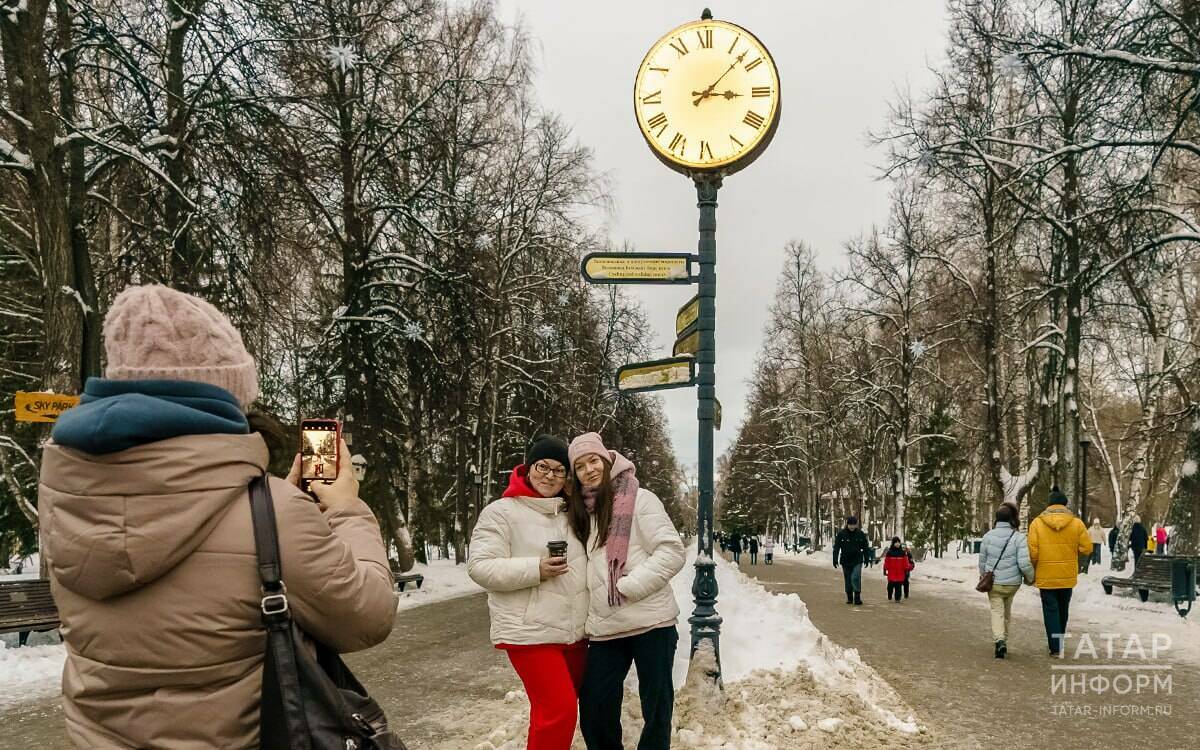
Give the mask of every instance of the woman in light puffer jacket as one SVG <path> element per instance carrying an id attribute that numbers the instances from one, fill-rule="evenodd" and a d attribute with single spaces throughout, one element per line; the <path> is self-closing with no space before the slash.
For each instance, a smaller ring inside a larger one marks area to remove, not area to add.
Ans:
<path id="1" fill-rule="evenodd" d="M 524 684 L 530 703 L 529 750 L 568 750 L 576 728 L 578 706 L 577 695 L 583 674 L 587 650 L 584 629 L 588 608 L 586 577 L 587 561 L 582 539 L 571 534 L 563 497 L 568 462 L 566 442 L 553 436 L 537 436 L 526 453 L 525 463 L 515 468 L 503 496 L 483 509 L 472 535 L 467 574 L 488 591 L 492 640 L 498 649 L 504 650 Z M 550 542 L 566 543 L 566 557 L 549 557 Z"/>
<path id="2" fill-rule="evenodd" d="M 571 520 L 578 536 L 587 536 L 589 607 L 586 628 L 590 641 L 583 685 L 580 695 L 580 726 L 588 750 L 608 750 L 622 747 L 621 709 L 623 684 L 631 665 L 636 665 L 644 726 L 638 746 L 639 750 L 669 749 L 674 695 L 671 670 L 678 638 L 676 623 L 679 611 L 670 583 L 686 562 L 684 549 L 678 533 L 657 496 L 638 485 L 635 466 L 621 454 L 606 449 L 598 433 L 586 433 L 571 442 L 569 457 L 575 480 L 571 493 Z"/>
<path id="3" fill-rule="evenodd" d="M 988 592 L 995 658 L 1005 658 L 1007 651 L 1007 643 L 1011 621 L 1011 607 L 1013 598 L 1023 582 L 1032 583 L 1035 571 L 1031 559 L 1025 534 L 1017 530 L 1018 516 L 1014 506 L 1006 503 L 1000 505 L 995 514 L 996 526 L 984 536 L 981 542 L 978 563 L 980 575 L 993 570 L 994 578 L 992 589 Z"/>

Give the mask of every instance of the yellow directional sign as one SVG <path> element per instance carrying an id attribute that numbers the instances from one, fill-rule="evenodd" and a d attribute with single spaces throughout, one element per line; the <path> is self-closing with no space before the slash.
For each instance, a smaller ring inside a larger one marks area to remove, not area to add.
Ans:
<path id="1" fill-rule="evenodd" d="M 694 384 L 695 364 L 692 357 L 677 357 L 669 359 L 635 363 L 622 367 L 618 370 L 616 379 L 618 390 L 625 392 L 649 391 L 688 387 Z"/>
<path id="2" fill-rule="evenodd" d="M 700 337 L 700 333 L 697 326 L 693 324 L 679 335 L 673 346 L 672 355 L 676 357 L 684 355 L 694 355 L 699 351 Z"/>
<path id="3" fill-rule="evenodd" d="M 581 271 L 586 282 L 601 284 L 689 284 L 693 282 L 690 266 L 694 256 L 686 253 L 591 253 L 583 259 Z"/>
<path id="4" fill-rule="evenodd" d="M 79 396 L 39 392 L 28 392 L 18 391 L 15 395 L 15 416 L 17 421 L 32 422 L 55 422 L 61 413 L 77 405 L 80 400 Z"/>
<path id="5" fill-rule="evenodd" d="M 677 335 L 682 334 L 684 330 L 696 323 L 699 316 L 699 296 L 694 297 L 679 309 L 676 320 L 676 331 Z"/>

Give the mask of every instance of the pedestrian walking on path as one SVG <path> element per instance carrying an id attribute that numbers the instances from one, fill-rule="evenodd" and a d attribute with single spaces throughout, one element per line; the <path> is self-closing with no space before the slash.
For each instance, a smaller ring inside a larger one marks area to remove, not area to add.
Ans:
<path id="1" fill-rule="evenodd" d="M 1086 526 L 1067 507 L 1067 497 L 1054 485 L 1050 494 L 1050 505 L 1029 525 L 1028 546 L 1030 559 L 1035 568 L 1035 585 L 1039 588 L 1050 656 L 1060 656 L 1067 629 L 1070 599 L 1078 580 L 1078 556 L 1090 553 L 1092 544 Z"/>
<path id="2" fill-rule="evenodd" d="M 624 456 L 605 447 L 598 433 L 585 433 L 571 442 L 569 456 L 575 480 L 570 492 L 572 521 L 578 531 L 587 530 L 589 604 L 586 631 L 591 640 L 580 698 L 580 725 L 588 750 L 611 750 L 622 747 L 621 709 L 625 679 L 632 665 L 636 666 L 643 724 L 638 750 L 666 750 L 670 747 L 674 694 L 671 670 L 678 639 L 676 624 L 679 611 L 670 582 L 685 564 L 684 546 L 660 499 L 653 493 L 639 486 L 634 465 Z"/>
<path id="3" fill-rule="evenodd" d="M 730 541 L 730 547 L 735 565 L 740 564 L 740 556 L 742 551 L 742 540 L 740 536 L 735 534 Z"/>
<path id="4" fill-rule="evenodd" d="M 1167 530 L 1164 525 L 1158 524 L 1155 531 L 1156 554 L 1163 555 L 1167 554 L 1167 547 L 1169 538 Z"/>
<path id="5" fill-rule="evenodd" d="M 1088 531 L 1090 539 L 1092 543 L 1092 549 L 1089 564 L 1100 564 L 1102 560 L 1102 550 L 1105 544 L 1106 537 L 1099 518 L 1094 518 L 1091 526 Z M 1085 567 L 1084 573 L 1089 569 Z"/>
<path id="6" fill-rule="evenodd" d="M 775 543 L 771 537 L 767 537 L 764 543 L 765 565 L 773 565 L 773 554 Z"/>
<path id="7" fill-rule="evenodd" d="M 912 547 L 910 541 L 904 544 L 905 553 L 909 563 L 902 586 L 904 599 L 909 599 L 911 580 L 911 574 L 915 566 L 915 561 L 912 552 Z"/>
<path id="8" fill-rule="evenodd" d="M 835 569 L 841 564 L 844 577 L 847 604 L 861 605 L 861 571 L 870 549 L 866 534 L 862 531 L 855 516 L 849 516 L 846 520 L 845 527 L 836 534 L 833 550 L 833 564 Z"/>
<path id="9" fill-rule="evenodd" d="M 892 542 L 885 554 L 883 565 L 883 571 L 887 581 L 887 594 L 889 601 L 899 602 L 905 586 L 905 582 L 913 565 L 903 546 L 899 537 L 892 537 Z"/>
<path id="10" fill-rule="evenodd" d="M 467 570 L 471 579 L 487 590 L 492 644 L 504 651 L 524 685 L 530 704 L 528 750 L 568 750 L 577 726 L 578 696 L 586 661 L 587 643 L 583 636 L 588 611 L 587 558 L 583 540 L 570 526 L 563 493 L 569 466 L 567 443 L 556 437 L 541 434 L 528 446 L 524 463 L 514 468 L 502 497 L 483 508 L 472 534 Z"/>
<path id="11" fill-rule="evenodd" d="M 996 510 L 994 528 L 985 534 L 981 542 L 978 565 L 981 576 L 991 570 L 993 574 L 993 583 L 988 595 L 991 613 L 991 628 L 994 644 L 994 658 L 1006 658 L 1010 634 L 1012 602 L 1022 582 L 1029 583 L 1034 582 L 1035 570 L 1031 558 L 1026 536 L 1017 529 L 1018 517 L 1012 505 L 1002 504 Z"/>
<path id="12" fill-rule="evenodd" d="M 1134 556 L 1135 568 L 1148 547 L 1149 535 L 1145 527 L 1141 522 L 1140 515 L 1135 515 L 1129 538 L 1130 550 Z"/>
<path id="13" fill-rule="evenodd" d="M 43 451 L 39 491 L 43 547 L 66 646 L 62 703 L 67 735 L 76 748 L 259 747 L 265 637 L 249 484 L 266 473 L 269 451 L 262 435 L 250 431 L 245 409 L 259 397 L 259 382 L 254 362 L 228 317 L 206 301 L 163 286 L 129 287 L 115 298 L 103 323 L 106 377 L 88 379 L 80 405 L 61 415 Z M 299 490 L 300 458 L 297 454 L 287 481 L 268 476 L 279 548 L 283 550 L 287 605 L 296 627 L 337 652 L 359 651 L 384 641 L 393 627 L 397 601 L 378 522 L 360 497 L 344 440 L 338 445 L 343 469 L 334 482 L 311 485 L 319 504 Z"/>
<path id="14" fill-rule="evenodd" d="M 759 542 L 756 534 L 749 537 L 748 545 L 748 549 L 751 559 L 751 565 L 757 565 L 757 558 L 759 550 Z"/>

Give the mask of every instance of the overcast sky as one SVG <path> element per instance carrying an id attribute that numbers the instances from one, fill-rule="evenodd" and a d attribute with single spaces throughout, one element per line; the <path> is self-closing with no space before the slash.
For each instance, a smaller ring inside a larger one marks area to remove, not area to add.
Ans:
<path id="1" fill-rule="evenodd" d="M 867 144 L 867 131 L 880 129 L 899 90 L 925 91 L 931 83 L 929 67 L 944 59 L 944 0 L 741 0 L 710 4 L 714 17 L 736 23 L 752 31 L 777 59 L 782 95 L 782 120 L 770 146 L 752 166 L 724 181 L 718 208 L 717 395 L 724 408 L 724 429 L 716 434 L 717 455 L 729 446 L 744 415 L 745 395 L 787 241 L 804 239 L 818 250 L 826 269 L 840 264 L 845 240 L 887 219 L 887 185 L 876 180 L 881 153 Z M 695 251 L 698 215 L 693 184 L 656 160 L 638 132 L 632 105 L 633 79 L 640 61 L 653 42 L 672 27 L 699 18 L 704 3 L 673 0 L 617 0 L 584 2 L 560 0 L 500 0 L 503 17 L 523 23 L 534 43 L 538 95 L 544 107 L 560 115 L 582 143 L 593 149 L 596 166 L 607 175 L 615 204 L 612 213 L 597 217 L 617 245 L 626 240 L 642 251 Z M 692 287 L 630 286 L 656 327 L 656 345 L 662 356 L 670 356 L 676 309 L 695 293 Z M 695 390 L 684 389 L 662 393 L 678 457 L 689 466 L 696 461 Z"/>

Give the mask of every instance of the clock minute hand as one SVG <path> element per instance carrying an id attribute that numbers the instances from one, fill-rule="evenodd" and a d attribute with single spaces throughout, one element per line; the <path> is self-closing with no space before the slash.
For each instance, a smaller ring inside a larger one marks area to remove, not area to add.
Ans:
<path id="1" fill-rule="evenodd" d="M 698 106 L 703 99 L 713 96 L 713 91 L 723 78 L 738 64 L 743 61 L 748 51 L 743 51 L 727 69 L 702 93 L 701 92 L 693 102 L 694 106 Z M 697 95 L 697 92 L 692 93 Z"/>

